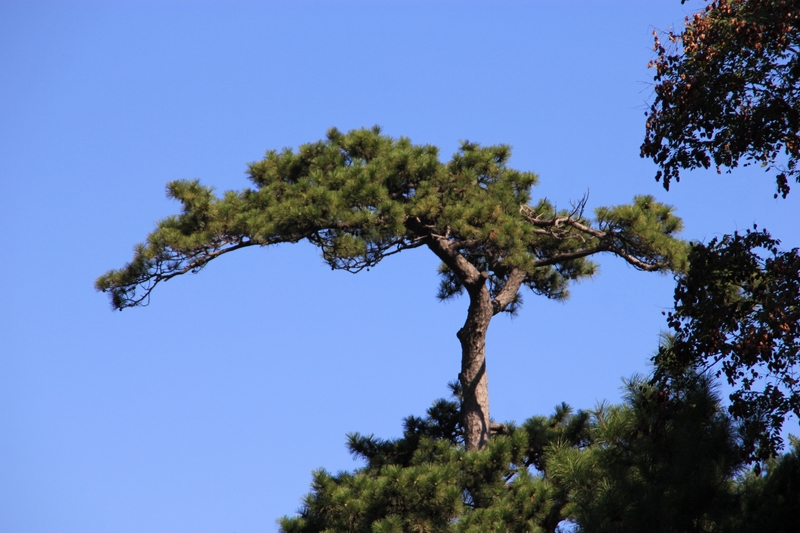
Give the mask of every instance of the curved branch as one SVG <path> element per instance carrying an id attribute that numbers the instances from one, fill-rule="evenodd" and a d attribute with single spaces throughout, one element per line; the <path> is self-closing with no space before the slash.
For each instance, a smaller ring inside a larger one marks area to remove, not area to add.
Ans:
<path id="1" fill-rule="evenodd" d="M 451 241 L 443 236 L 432 233 L 423 239 L 426 245 L 461 279 L 464 286 L 468 288 L 484 284 L 487 274 L 481 272 L 464 257 L 459 251 L 461 243 L 458 241 Z"/>
<path id="2" fill-rule="evenodd" d="M 545 259 L 538 260 L 533 263 L 534 267 L 550 266 L 585 257 L 604 251 L 608 251 L 608 248 L 604 246 L 596 246 L 596 247 L 570 252 L 563 253 L 552 256 Z"/>
<path id="3" fill-rule="evenodd" d="M 128 307 L 148 304 L 151 293 L 157 285 L 180 275 L 199 272 L 210 261 L 230 252 L 252 246 L 265 246 L 282 243 L 295 243 L 307 237 L 307 233 L 264 240 L 258 240 L 241 236 L 220 238 L 214 242 L 191 251 L 176 250 L 167 247 L 148 259 L 144 246 L 137 251 L 133 260 L 120 270 L 108 272 L 97 280 L 95 287 L 102 292 L 111 292 L 112 307 L 121 310 Z M 141 290 L 141 296 L 137 295 Z"/>
<path id="4" fill-rule="evenodd" d="M 505 310 L 513 301 L 526 277 L 526 272 L 518 268 L 513 268 L 508 276 L 502 289 L 494 298 L 492 302 L 493 314 L 495 315 Z"/>

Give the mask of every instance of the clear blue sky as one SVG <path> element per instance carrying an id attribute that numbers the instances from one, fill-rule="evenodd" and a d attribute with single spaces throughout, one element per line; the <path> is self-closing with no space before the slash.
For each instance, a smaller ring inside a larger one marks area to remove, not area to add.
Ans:
<path id="1" fill-rule="evenodd" d="M 465 317 L 465 300 L 440 305 L 435 298 L 437 260 L 426 250 L 411 250 L 359 275 L 329 271 L 309 244 L 245 251 L 218 260 L 197 276 L 177 278 L 156 291 L 150 307 L 115 313 L 91 285 L 98 274 L 122 265 L 158 219 L 177 211 L 163 193 L 167 180 L 197 177 L 221 191 L 246 187 L 245 165 L 272 149 L 318 140 L 331 125 L 343 130 L 380 123 L 386 133 L 440 146 L 446 159 L 461 140 L 513 145 L 512 166 L 541 174 L 540 194 L 564 207 L 590 190 L 589 207 L 627 202 L 636 194 L 650 194 L 677 207 L 686 224 L 685 238 L 705 240 L 759 223 L 791 247 L 800 245 L 800 186 L 785 200 L 773 200 L 774 183 L 757 168 L 720 176 L 712 172 L 692 173 L 667 193 L 653 179 L 654 165 L 638 157 L 652 75 L 647 69 L 654 27 L 665 29 L 701 4 L 676 0 L 599 2 L 192 2 L 188 1 L 4 2 L 0 3 L 0 220 L 6 239 L 0 256 L 0 532 L 275 532 L 275 518 L 296 511 L 315 467 L 337 470 L 357 467 L 343 445 L 348 431 L 396 437 L 403 416 L 422 413 L 458 374 L 459 349 L 455 333 Z M 646 371 L 671 302 L 672 278 L 636 271 L 608 257 L 595 280 L 578 285 L 567 304 L 554 303 L 529 295 L 518 319 L 496 318 L 489 332 L 488 366 L 493 418 L 502 421 L 549 413 L 561 400 L 581 409 L 620 398 L 621 378 Z"/>

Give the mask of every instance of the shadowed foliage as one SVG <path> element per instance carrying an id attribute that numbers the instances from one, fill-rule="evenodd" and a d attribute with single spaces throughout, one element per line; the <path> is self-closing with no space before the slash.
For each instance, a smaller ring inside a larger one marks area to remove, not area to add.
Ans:
<path id="1" fill-rule="evenodd" d="M 648 114 L 645 138 L 640 155 L 651 159 L 661 167 L 656 176 L 668 189 L 672 180 L 679 181 L 681 170 L 715 166 L 718 170 L 756 163 L 775 173 L 777 188 L 775 196 L 788 194 L 790 181 L 800 181 L 800 170 L 797 166 L 800 150 L 800 8 L 796 0 L 714 0 L 700 12 L 686 18 L 683 33 L 666 33 L 669 43 L 662 44 L 662 35 L 654 31 L 656 59 L 648 65 L 655 69 L 655 99 Z"/>
<path id="2" fill-rule="evenodd" d="M 666 388 L 670 388 L 671 376 L 683 374 L 689 369 L 725 378 L 734 389 L 731 395 L 730 414 L 742 423 L 748 453 L 754 459 L 763 460 L 773 455 L 781 445 L 781 431 L 786 415 L 800 416 L 800 255 L 797 248 L 787 251 L 778 249 L 779 242 L 763 230 L 749 230 L 743 234 L 735 233 L 705 244 L 696 243 L 691 247 L 689 271 L 679 277 L 675 292 L 675 311 L 668 314 L 668 322 L 675 332 L 673 343 L 659 351 L 654 360 L 658 369 L 656 376 Z"/>

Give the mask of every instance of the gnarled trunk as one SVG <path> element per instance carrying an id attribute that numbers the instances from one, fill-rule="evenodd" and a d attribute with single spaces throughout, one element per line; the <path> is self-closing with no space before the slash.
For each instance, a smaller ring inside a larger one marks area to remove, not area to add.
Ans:
<path id="1" fill-rule="evenodd" d="M 487 443 L 490 433 L 488 379 L 486 369 L 485 350 L 486 336 L 489 324 L 494 313 L 491 298 L 485 284 L 481 284 L 479 288 L 470 291 L 470 304 L 466 322 L 457 335 L 461 343 L 462 353 L 462 364 L 459 378 L 462 388 L 462 420 L 464 431 L 465 446 L 467 451 L 480 449 Z"/>
<path id="2" fill-rule="evenodd" d="M 486 370 L 485 349 L 486 336 L 491 319 L 496 314 L 505 310 L 513 301 L 526 277 L 526 272 L 514 267 L 507 273 L 501 290 L 493 297 L 487 286 L 488 272 L 481 271 L 459 252 L 459 243 L 449 241 L 446 237 L 430 233 L 426 237 L 428 246 L 458 277 L 469 295 L 470 301 L 466 322 L 457 335 L 461 343 L 462 353 L 462 365 L 459 377 L 462 388 L 462 420 L 466 450 L 470 451 L 483 448 L 490 437 L 490 427 L 488 381 Z M 412 226 L 415 221 L 408 221 Z"/>

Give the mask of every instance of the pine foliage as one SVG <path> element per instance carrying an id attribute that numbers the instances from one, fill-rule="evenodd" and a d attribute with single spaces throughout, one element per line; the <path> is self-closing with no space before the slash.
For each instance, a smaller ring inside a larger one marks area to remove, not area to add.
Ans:
<path id="1" fill-rule="evenodd" d="M 652 197 L 637 197 L 632 205 L 599 209 L 595 226 L 584 215 L 585 199 L 568 210 L 559 210 L 546 199 L 531 205 L 531 189 L 538 181 L 536 174 L 507 167 L 512 150 L 505 145 L 483 147 L 465 140 L 449 162 L 441 163 L 436 146 L 412 144 L 408 138 L 391 139 L 377 127 L 343 133 L 331 128 L 325 140 L 300 146 L 299 150 L 268 151 L 264 159 L 249 165 L 248 175 L 254 187 L 216 197 L 212 188 L 194 181 L 173 181 L 167 185 L 167 195 L 181 203 L 181 214 L 164 218 L 143 244 L 135 246 L 133 260 L 121 269 L 109 271 L 95 282 L 97 289 L 109 293 L 115 310 L 147 303 L 153 287 L 178 275 L 197 272 L 218 256 L 241 248 L 308 241 L 320 248 L 324 261 L 332 268 L 355 272 L 374 266 L 389 255 L 431 243 L 433 236 L 454 244 L 459 254 L 488 277 L 493 295 L 501 290 L 512 270 L 521 269 L 525 274 L 524 284 L 536 293 L 552 298 L 565 298 L 569 282 L 591 275 L 596 267 L 586 257 L 602 251 L 620 255 L 637 268 L 648 270 L 682 269 L 685 259 L 685 243 L 673 237 L 682 227 L 670 208 L 654 201 Z M 445 266 L 439 296 L 444 299 L 460 293 L 463 281 Z"/>
<path id="2" fill-rule="evenodd" d="M 355 434 L 349 436 L 348 449 L 366 464 L 355 471 L 333 474 L 320 470 L 313 473 L 312 492 L 305 498 L 298 515 L 278 520 L 284 533 L 355 532 L 538 532 L 620 533 L 631 532 L 684 533 L 697 532 L 748 533 L 758 531 L 795 532 L 797 507 L 800 503 L 800 448 L 795 440 L 791 453 L 768 460 L 762 472 L 745 471 L 746 457 L 737 425 L 722 407 L 710 379 L 691 373 L 673 378 L 671 390 L 660 389 L 653 380 L 635 378 L 626 383 L 626 397 L 622 405 L 600 405 L 592 411 L 573 411 L 562 403 L 550 417 L 534 416 L 518 427 L 508 423 L 495 433 L 485 448 L 466 454 L 459 433 L 458 401 L 437 400 L 424 418 L 407 417 L 403 437 L 389 441 Z"/>
<path id="3" fill-rule="evenodd" d="M 748 472 L 736 488 L 739 509 L 735 513 L 727 530 L 733 533 L 759 533 L 765 531 L 772 533 L 791 533 L 797 530 L 797 509 L 800 509 L 800 440 L 794 438 L 789 453 L 779 457 L 770 458 L 766 463 L 765 473 Z"/>
<path id="4" fill-rule="evenodd" d="M 568 487 L 572 502 L 567 512 L 584 532 L 638 532 L 642 531 L 685 533 L 707 531 L 711 525 L 718 526 L 726 520 L 734 504 L 728 487 L 743 464 L 733 423 L 720 409 L 719 401 L 706 379 L 694 376 L 685 380 L 680 388 L 669 392 L 655 388 L 642 379 L 634 379 L 627 384 L 626 403 L 615 406 L 600 406 L 594 413 L 591 437 L 592 445 L 583 451 L 561 445 L 549 458 L 548 472 L 557 483 Z"/>
<path id="5" fill-rule="evenodd" d="M 466 454 L 460 434 L 458 402 L 439 400 L 429 409 L 426 418 L 406 418 L 403 438 L 393 440 L 380 440 L 372 436 L 350 435 L 348 445 L 352 453 L 366 462 L 364 467 L 352 473 L 331 474 L 323 470 L 313 472 L 312 493 L 306 497 L 298 517 L 280 519 L 281 530 L 287 533 L 332 532 L 405 532 L 409 531 L 432 532 L 452 531 L 458 532 L 506 531 L 511 532 L 554 531 L 562 519 L 562 510 L 567 502 L 566 494 L 552 484 L 536 470 L 536 465 L 542 463 L 546 448 L 556 442 L 584 446 L 589 416 L 584 413 L 573 414 L 567 406 L 561 406 L 552 417 L 533 417 L 521 427 L 507 425 L 483 449 Z"/>

